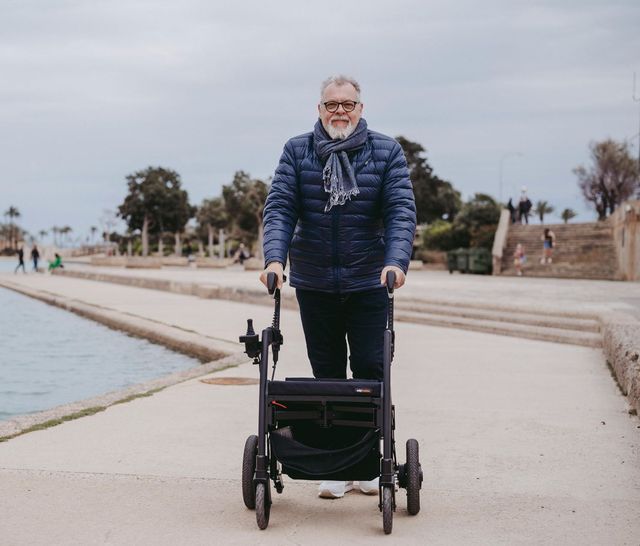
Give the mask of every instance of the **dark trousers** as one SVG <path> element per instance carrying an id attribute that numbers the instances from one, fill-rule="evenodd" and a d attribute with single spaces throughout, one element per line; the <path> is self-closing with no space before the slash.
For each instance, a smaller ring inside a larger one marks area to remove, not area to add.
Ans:
<path id="1" fill-rule="evenodd" d="M 316 378 L 346 378 L 347 356 L 347 342 L 348 340 L 350 369 L 354 378 L 383 380 L 383 354 L 384 334 L 388 310 L 388 299 L 386 288 L 382 287 L 371 290 L 344 294 L 334 294 L 307 290 L 297 289 L 296 294 L 299 304 L 309 360 Z"/>

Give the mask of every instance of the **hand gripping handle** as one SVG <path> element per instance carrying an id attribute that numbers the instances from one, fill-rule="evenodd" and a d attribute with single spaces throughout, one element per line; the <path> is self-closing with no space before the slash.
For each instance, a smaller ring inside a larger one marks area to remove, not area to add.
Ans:
<path id="1" fill-rule="evenodd" d="M 270 271 L 267 275 L 267 287 L 269 295 L 273 295 L 277 286 L 277 277 L 276 273 Z"/>
<path id="2" fill-rule="evenodd" d="M 390 297 L 393 295 L 395 282 L 396 278 L 396 275 L 394 271 L 387 271 L 386 276 L 386 286 L 388 294 Z"/>

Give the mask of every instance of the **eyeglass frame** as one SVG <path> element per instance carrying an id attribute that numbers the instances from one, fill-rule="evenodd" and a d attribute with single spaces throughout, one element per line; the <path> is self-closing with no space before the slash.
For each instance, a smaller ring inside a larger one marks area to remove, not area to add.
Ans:
<path id="1" fill-rule="evenodd" d="M 322 103 L 323 107 L 330 113 L 334 113 L 338 111 L 339 107 L 342 106 L 343 110 L 348 113 L 354 111 L 358 104 L 360 104 L 360 101 L 346 100 L 348 101 L 328 101 Z M 344 105 L 344 103 L 353 103 L 354 105 L 351 110 L 347 110 Z M 336 103 L 336 107 L 335 110 L 330 110 L 326 105 L 331 103 Z"/>

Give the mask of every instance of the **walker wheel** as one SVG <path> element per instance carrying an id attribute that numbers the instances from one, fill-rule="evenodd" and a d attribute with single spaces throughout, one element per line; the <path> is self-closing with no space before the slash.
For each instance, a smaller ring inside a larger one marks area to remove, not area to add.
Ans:
<path id="1" fill-rule="evenodd" d="M 255 472 L 256 461 L 258 442 L 258 438 L 256 435 L 252 435 L 247 438 L 244 449 L 242 471 L 242 489 L 243 499 L 246 507 L 250 509 L 255 509 L 255 490 L 253 480 Z"/>
<path id="2" fill-rule="evenodd" d="M 258 527 L 262 530 L 266 529 L 269 523 L 270 509 L 271 504 L 269 482 L 264 483 L 257 483 L 255 491 L 255 499 L 256 519 Z"/>
<path id="3" fill-rule="evenodd" d="M 394 501 L 393 496 L 394 492 L 392 487 L 384 486 L 382 489 L 382 501 L 383 523 L 384 534 L 391 534 L 393 525 L 393 521 Z"/>
<path id="4" fill-rule="evenodd" d="M 416 515 L 420 510 L 420 493 L 423 477 L 421 466 L 419 460 L 419 445 L 416 439 L 409 439 L 406 443 L 406 453 L 407 461 L 404 466 L 407 496 L 407 510 L 410 515 Z"/>

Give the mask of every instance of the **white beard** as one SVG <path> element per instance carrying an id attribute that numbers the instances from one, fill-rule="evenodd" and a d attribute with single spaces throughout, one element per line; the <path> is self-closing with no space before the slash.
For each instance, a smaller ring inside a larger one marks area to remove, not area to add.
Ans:
<path id="1" fill-rule="evenodd" d="M 326 127 L 325 125 L 325 129 L 329 135 L 333 139 L 345 139 L 349 136 L 354 132 L 355 128 L 351 122 L 349 121 L 347 126 L 343 128 L 339 128 L 334 126 L 329 122 Z"/>

